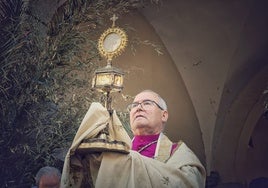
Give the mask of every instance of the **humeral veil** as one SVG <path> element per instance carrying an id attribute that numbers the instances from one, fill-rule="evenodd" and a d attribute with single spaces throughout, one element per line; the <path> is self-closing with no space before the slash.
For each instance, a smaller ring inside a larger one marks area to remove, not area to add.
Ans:
<path id="1" fill-rule="evenodd" d="M 172 187 L 186 188 L 193 187 L 197 188 L 205 187 L 204 183 L 206 171 L 200 162 L 190 149 L 182 142 L 172 155 L 163 161 L 149 158 L 141 155 L 138 152 L 130 150 L 131 144 L 131 140 L 121 123 L 115 111 L 111 114 L 99 103 L 92 103 L 81 124 L 76 134 L 72 144 L 66 156 L 62 174 L 61 187 L 72 187 L 76 188 L 81 187 L 112 188 L 139 188 Z M 198 174 L 194 171 L 187 170 L 187 168 L 195 166 L 199 170 Z M 108 137 L 102 138 L 100 134 L 107 131 Z M 162 142 L 170 142 L 166 136 Z"/>

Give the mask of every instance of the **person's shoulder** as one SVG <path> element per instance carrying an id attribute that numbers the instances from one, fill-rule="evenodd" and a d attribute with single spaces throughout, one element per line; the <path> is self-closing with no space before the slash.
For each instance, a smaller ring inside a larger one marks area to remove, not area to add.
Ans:
<path id="1" fill-rule="evenodd" d="M 192 151 L 187 145 L 184 141 L 180 140 L 177 142 L 177 148 L 180 148 Z"/>
<path id="2" fill-rule="evenodd" d="M 182 144 L 186 144 L 181 140 L 180 140 L 177 142 L 176 143 L 178 147 L 182 145 Z"/>
<path id="3" fill-rule="evenodd" d="M 174 142 L 172 145 L 173 151 L 177 149 L 183 144 L 186 144 L 181 140 L 177 141 L 179 142 Z"/>
<path id="4" fill-rule="evenodd" d="M 173 146 L 173 150 L 172 154 L 174 154 L 177 150 L 178 152 L 182 152 L 193 153 L 191 154 L 195 155 L 194 153 L 187 145 L 183 140 L 179 140 L 179 141 L 174 143 Z"/>

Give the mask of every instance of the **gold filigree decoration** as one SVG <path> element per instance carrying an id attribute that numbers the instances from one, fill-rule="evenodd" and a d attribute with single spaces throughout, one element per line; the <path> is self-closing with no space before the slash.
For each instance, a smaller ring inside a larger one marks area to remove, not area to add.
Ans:
<path id="1" fill-rule="evenodd" d="M 121 54 L 125 48 L 127 44 L 128 38 L 127 40 L 127 35 L 124 30 L 118 27 L 115 27 L 115 21 L 119 18 L 114 15 L 110 20 L 112 20 L 112 27 L 108 28 L 100 37 L 98 41 L 98 49 L 100 54 L 108 60 L 108 62 L 111 62 L 112 59 L 117 56 Z"/>
<path id="2" fill-rule="evenodd" d="M 118 27 L 114 27 L 107 29 L 100 37 L 98 43 L 98 47 L 100 54 L 104 57 L 109 61 L 110 61 L 115 57 L 121 54 L 125 48 L 128 40 L 125 31 Z"/>

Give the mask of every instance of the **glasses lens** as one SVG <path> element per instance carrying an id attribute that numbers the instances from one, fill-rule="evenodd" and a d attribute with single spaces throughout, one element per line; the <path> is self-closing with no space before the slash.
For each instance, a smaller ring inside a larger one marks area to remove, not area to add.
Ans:
<path id="1" fill-rule="evenodd" d="M 154 102 L 149 100 L 145 100 L 147 101 L 144 101 L 141 103 L 143 108 L 145 108 L 145 109 L 152 106 Z"/>
<path id="2" fill-rule="evenodd" d="M 150 107 L 154 105 L 155 105 L 162 110 L 164 110 L 154 101 L 150 100 L 147 100 L 143 101 L 140 103 L 137 102 L 129 104 L 127 108 L 129 112 L 130 111 L 134 108 L 139 107 L 137 106 L 141 105 L 141 108 L 146 109 L 152 108 Z"/>
<path id="3" fill-rule="evenodd" d="M 138 103 L 132 103 L 128 105 L 127 110 L 130 111 L 134 108 L 140 104 Z"/>

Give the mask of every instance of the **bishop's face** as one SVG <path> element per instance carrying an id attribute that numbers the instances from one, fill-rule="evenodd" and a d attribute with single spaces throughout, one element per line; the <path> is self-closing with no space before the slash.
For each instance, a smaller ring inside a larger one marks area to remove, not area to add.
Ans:
<path id="1" fill-rule="evenodd" d="M 133 102 L 134 103 L 138 104 L 137 106 L 133 107 L 130 112 L 130 123 L 132 131 L 134 135 L 151 135 L 158 134 L 162 131 L 164 127 L 164 123 L 167 121 L 168 117 L 168 112 L 165 110 L 159 109 L 162 108 L 158 106 L 159 102 L 159 98 L 155 93 L 149 92 L 143 92 L 138 94 L 135 98 Z"/>

